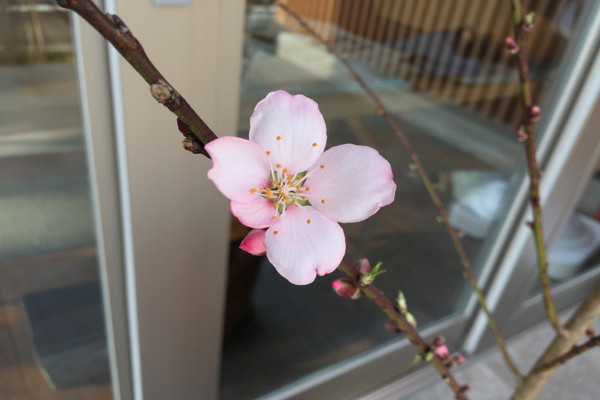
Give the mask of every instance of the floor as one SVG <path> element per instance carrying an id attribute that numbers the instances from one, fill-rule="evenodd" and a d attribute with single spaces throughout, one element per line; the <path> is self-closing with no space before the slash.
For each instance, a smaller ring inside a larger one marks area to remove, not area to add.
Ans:
<path id="1" fill-rule="evenodd" d="M 111 384 L 88 385 L 56 389 L 45 374 L 33 345 L 31 327 L 23 303 L 24 296 L 42 291 L 98 281 L 98 274 L 91 204 L 74 67 L 69 64 L 51 64 L 38 66 L 0 66 L 0 185 L 0 308 L 0 399 L 12 400 L 105 400 L 113 398 Z"/>
<path id="2" fill-rule="evenodd" d="M 595 348 L 570 361 L 558 369 L 539 395 L 538 400 L 556 400 L 560 399 L 587 400 L 596 400 L 600 391 L 600 348 Z M 461 383 L 470 385 L 469 398 L 475 400 L 507 400 L 513 392 L 514 381 L 504 364 L 500 354 L 494 347 L 475 356 L 456 370 L 456 377 Z M 521 371 L 527 371 L 540 353 L 547 345 L 552 335 L 552 330 L 548 322 L 544 321 L 512 337 L 507 341 L 510 352 Z M 424 381 L 428 383 L 424 388 L 412 393 L 403 395 L 397 392 L 407 393 L 409 385 L 400 390 L 388 386 L 363 398 L 370 400 L 418 400 L 449 399 L 453 398 L 446 384 L 442 382 L 435 376 L 429 375 Z M 561 320 L 566 321 L 574 309 L 561 313 Z M 593 326 L 596 331 L 600 331 L 600 319 Z"/>

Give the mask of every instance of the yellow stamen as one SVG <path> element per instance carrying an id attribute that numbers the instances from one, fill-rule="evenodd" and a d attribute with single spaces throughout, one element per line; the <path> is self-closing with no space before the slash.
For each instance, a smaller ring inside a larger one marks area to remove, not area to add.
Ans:
<path id="1" fill-rule="evenodd" d="M 273 199 L 274 195 L 271 189 L 269 188 L 267 188 L 265 189 L 267 198 L 271 199 L 272 197 Z"/>
<path id="2" fill-rule="evenodd" d="M 279 232 L 275 230 L 274 232 L 273 230 L 273 234 L 277 235 Z"/>
<path id="3" fill-rule="evenodd" d="M 311 222 L 310 218 L 309 220 L 308 218 L 306 222 L 308 223 L 306 224 L 308 224 L 312 223 Z"/>
<path id="4" fill-rule="evenodd" d="M 276 139 L 277 141 L 278 139 L 278 141 L 282 139 L 282 137 L 281 136 L 277 136 Z"/>
<path id="5" fill-rule="evenodd" d="M 283 172 L 284 173 L 288 173 L 289 170 L 288 169 L 284 169 Z M 288 177 L 289 179 L 289 176 Z"/>
<path id="6" fill-rule="evenodd" d="M 257 190 L 258 189 L 253 189 L 255 188 L 251 189 L 248 191 L 252 194 L 254 194 Z"/>
<path id="7" fill-rule="evenodd" d="M 278 220 L 278 217 L 276 216 L 274 216 L 270 219 L 273 221 L 274 221 Z"/>
<path id="8" fill-rule="evenodd" d="M 278 169 L 282 167 L 281 164 L 276 164 L 276 168 L 278 168 Z"/>
<path id="9" fill-rule="evenodd" d="M 321 199 L 321 203 L 324 204 L 325 204 L 326 200 L 325 199 Z"/>
<path id="10" fill-rule="evenodd" d="M 323 169 L 325 168 L 325 165 L 320 165 L 320 168 Z"/>
<path id="11" fill-rule="evenodd" d="M 313 147 L 317 147 L 317 143 L 316 142 L 312 144 Z"/>
<path id="12" fill-rule="evenodd" d="M 266 151 L 266 154 L 269 155 L 272 153 L 270 151 Z"/>

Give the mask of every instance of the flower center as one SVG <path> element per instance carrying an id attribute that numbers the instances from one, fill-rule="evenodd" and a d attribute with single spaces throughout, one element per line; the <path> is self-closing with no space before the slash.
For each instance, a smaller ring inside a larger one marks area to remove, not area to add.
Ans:
<path id="1" fill-rule="evenodd" d="M 278 163 L 271 171 L 269 177 L 269 186 L 263 188 L 251 189 L 250 192 L 259 194 L 264 198 L 271 201 L 276 213 L 272 220 L 275 220 L 284 213 L 288 206 L 305 206 L 310 204 L 307 198 L 310 188 L 305 186 L 306 180 L 306 172 L 292 174 Z"/>

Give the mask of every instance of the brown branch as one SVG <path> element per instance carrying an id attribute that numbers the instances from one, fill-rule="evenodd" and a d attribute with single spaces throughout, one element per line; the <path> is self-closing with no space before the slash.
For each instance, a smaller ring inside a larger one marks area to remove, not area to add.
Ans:
<path id="1" fill-rule="evenodd" d="M 104 13 L 90 0 L 57 0 L 57 4 L 62 7 L 73 11 L 78 14 L 100 33 L 106 40 L 110 42 L 149 85 L 152 96 L 160 103 L 166 107 L 188 126 L 193 135 L 185 133 L 184 148 L 193 152 L 208 155 L 203 149 L 203 145 L 217 138 L 215 134 L 180 94 L 167 81 L 148 58 L 142 46 L 123 22 L 118 16 Z"/>
<path id="2" fill-rule="evenodd" d="M 474 290 L 479 304 L 487 318 L 489 327 L 505 362 L 517 382 L 521 380 L 521 375 L 509 353 L 507 347 L 496 323 L 493 315 L 486 303 L 485 297 L 478 283 L 471 264 L 460 238 L 459 232 L 450 224 L 447 211 L 442 201 L 418 156 L 414 150 L 407 136 L 399 126 L 397 121 L 380 99 L 367 84 L 357 71 L 352 66 L 345 57 L 341 55 L 334 46 L 320 35 L 299 15 L 282 2 L 277 0 L 272 1 L 293 18 L 312 36 L 326 47 L 328 51 L 338 59 L 347 69 L 352 77 L 375 104 L 377 113 L 383 116 L 390 126 L 406 152 L 411 162 L 411 168 L 417 172 L 439 214 L 439 220 L 445 227 L 449 235 L 462 264 L 464 275 Z"/>
<path id="3" fill-rule="evenodd" d="M 569 351 L 562 355 L 536 368 L 536 373 L 555 368 L 565 363 L 571 359 L 597 346 L 600 346 L 600 336 L 594 336 L 585 342 L 579 345 L 573 346 Z"/>
<path id="4" fill-rule="evenodd" d="M 347 275 L 368 299 L 374 303 L 392 320 L 397 324 L 398 328 L 420 352 L 421 356 L 432 354 L 427 359 L 455 394 L 456 399 L 468 399 L 464 393 L 464 387 L 460 385 L 444 362 L 437 355 L 433 354 L 430 346 L 420 335 L 416 329 L 387 297 L 373 284 L 363 285 L 359 282 L 361 274 L 357 266 L 344 261 L 338 268 L 338 269 Z"/>
<path id="5" fill-rule="evenodd" d="M 512 400 L 530 400 L 534 399 L 550 378 L 560 363 L 549 364 L 568 353 L 581 339 L 584 335 L 586 331 L 600 316 L 600 285 L 598 285 L 581 305 L 565 326 L 564 328 L 568 333 L 568 335 L 557 334 L 552 343 L 547 347 L 529 373 L 513 394 Z"/>
<path id="6" fill-rule="evenodd" d="M 522 105 L 522 132 L 519 136 L 523 139 L 527 161 L 530 185 L 529 195 L 533 218 L 531 225 L 533 231 L 536 249 L 538 270 L 542 289 L 544 306 L 548 319 L 557 333 L 561 332 L 561 325 L 556 314 L 551 292 L 551 286 L 548 271 L 547 253 L 545 244 L 542 213 L 540 199 L 540 182 L 541 176 L 536 156 L 536 138 L 535 121 L 539 116 L 539 109 L 533 104 L 531 84 L 529 77 L 526 42 L 525 40 L 526 32 L 531 26 L 531 22 L 523 20 L 520 0 L 511 0 L 513 12 L 513 23 L 516 47 L 511 49 L 515 54 L 520 83 L 520 94 Z"/>

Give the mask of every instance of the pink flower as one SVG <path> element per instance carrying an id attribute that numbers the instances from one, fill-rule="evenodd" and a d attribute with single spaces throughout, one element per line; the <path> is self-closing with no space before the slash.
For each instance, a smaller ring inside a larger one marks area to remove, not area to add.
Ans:
<path id="1" fill-rule="evenodd" d="M 389 204 L 394 200 L 395 186 L 390 165 L 377 151 L 369 147 L 347 144 L 333 147 L 324 152 L 327 137 L 325 123 L 316 103 L 304 96 L 277 90 L 258 103 L 250 120 L 249 140 L 235 137 L 222 137 L 207 144 L 205 148 L 213 160 L 213 166 L 207 175 L 231 202 L 231 211 L 243 224 L 256 229 L 265 229 L 264 241 L 267 257 L 281 275 L 294 284 L 302 285 L 313 282 L 316 276 L 328 274 L 336 269 L 345 254 L 345 237 L 339 223 L 359 222 L 374 214 L 381 207 Z M 261 247 L 255 243 L 259 236 L 247 239 L 252 245 L 242 249 L 252 252 Z"/>

